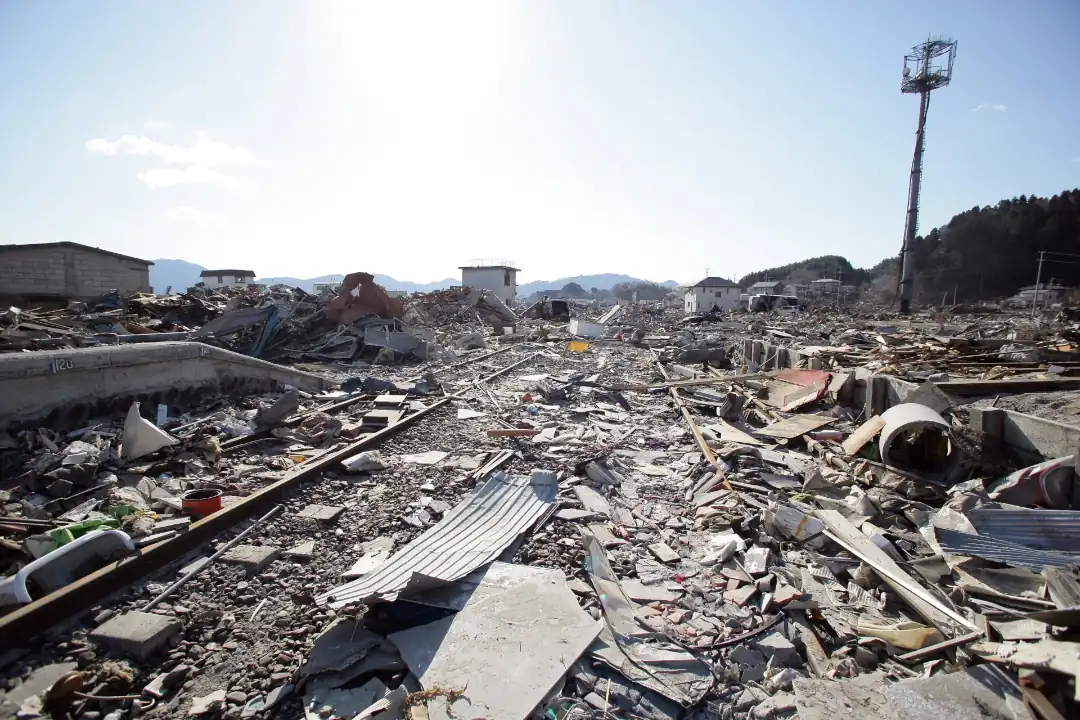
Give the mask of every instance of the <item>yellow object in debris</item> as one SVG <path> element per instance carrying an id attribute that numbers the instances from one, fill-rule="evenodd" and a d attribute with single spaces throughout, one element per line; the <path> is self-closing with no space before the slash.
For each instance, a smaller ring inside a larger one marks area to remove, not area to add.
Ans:
<path id="1" fill-rule="evenodd" d="M 290 459 L 297 464 L 303 463 L 307 458 L 303 455 L 289 455 Z"/>
<path id="2" fill-rule="evenodd" d="M 579 341 L 569 341 L 567 347 L 568 350 L 574 352 L 583 352 L 589 349 L 589 342 Z"/>

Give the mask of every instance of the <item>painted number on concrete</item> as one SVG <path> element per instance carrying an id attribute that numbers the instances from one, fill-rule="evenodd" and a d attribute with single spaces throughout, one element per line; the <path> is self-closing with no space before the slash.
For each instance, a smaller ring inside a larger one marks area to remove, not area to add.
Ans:
<path id="1" fill-rule="evenodd" d="M 72 359 L 68 358 L 53 358 L 51 362 L 51 369 L 53 373 L 70 370 L 74 370 L 74 363 Z"/>

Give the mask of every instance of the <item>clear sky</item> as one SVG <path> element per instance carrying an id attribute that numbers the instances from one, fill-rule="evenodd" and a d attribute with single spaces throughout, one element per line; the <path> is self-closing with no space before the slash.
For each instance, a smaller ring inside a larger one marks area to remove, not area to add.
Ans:
<path id="1" fill-rule="evenodd" d="M 432 2 L 295 0 L 5 0 L 0 7 L 0 243 L 76 241 L 146 258 L 182 258 L 207 266 L 252 268 L 260 275 L 310 276 L 366 270 L 417 282 L 455 276 L 457 266 L 472 259 L 504 257 L 523 269 L 519 282 L 598 272 L 620 272 L 655 280 L 697 280 L 706 273 L 731 276 L 816 255 L 841 254 L 862 267 L 899 251 L 918 103 L 899 91 L 904 53 L 933 33 L 959 40 L 953 85 L 932 95 L 920 229 L 927 230 L 962 210 L 1022 194 L 1049 195 L 1080 184 L 1080 3 L 1075 0 L 819 0 L 678 0 L 436 0 Z"/>

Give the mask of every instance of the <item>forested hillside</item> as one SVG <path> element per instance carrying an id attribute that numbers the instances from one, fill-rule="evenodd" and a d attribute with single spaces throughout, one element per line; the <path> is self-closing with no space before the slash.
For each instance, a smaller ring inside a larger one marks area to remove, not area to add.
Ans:
<path id="1" fill-rule="evenodd" d="M 1039 251 L 1080 255 L 1080 190 L 1074 189 L 1048 199 L 1024 196 L 999 202 L 996 206 L 975 207 L 955 216 L 945 226 L 931 230 L 924 238 L 920 238 L 916 248 L 917 271 L 916 290 L 920 295 L 939 296 L 956 288 L 958 300 L 975 300 L 1012 295 L 1021 287 L 1034 284 Z M 1080 285 L 1080 257 L 1048 256 L 1043 269 L 1043 282 L 1053 278 L 1067 285 Z"/>
<path id="2" fill-rule="evenodd" d="M 1072 189 L 1049 198 L 1022 196 L 1001 201 L 993 206 L 976 207 L 957 214 L 944 226 L 932 230 L 916 240 L 916 299 L 923 301 L 939 300 L 944 292 L 951 296 L 954 290 L 959 301 L 990 299 L 1012 295 L 1021 287 L 1034 284 L 1039 251 L 1047 251 L 1042 278 L 1045 283 L 1052 279 L 1069 286 L 1080 286 L 1080 189 Z M 764 279 L 803 284 L 820 277 L 836 277 L 839 270 L 845 283 L 867 288 L 871 285 L 881 300 L 895 291 L 898 266 L 897 257 L 886 258 L 870 269 L 856 269 L 842 256 L 822 256 L 749 274 L 739 281 L 744 287 Z"/>

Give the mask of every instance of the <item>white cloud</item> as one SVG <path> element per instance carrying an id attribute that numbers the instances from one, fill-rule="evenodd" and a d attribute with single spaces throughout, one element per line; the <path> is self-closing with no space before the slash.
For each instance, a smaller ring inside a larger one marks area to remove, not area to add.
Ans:
<path id="1" fill-rule="evenodd" d="M 1001 112 L 1007 112 L 1008 106 L 1004 104 L 996 103 L 983 102 L 971 110 L 971 112 L 982 112 L 986 111 Z"/>
<path id="2" fill-rule="evenodd" d="M 204 184 L 239 190 L 251 189 L 251 184 L 223 172 L 217 168 L 242 168 L 254 166 L 258 161 L 254 154 L 245 147 L 230 145 L 201 133 L 191 145 L 171 145 L 157 141 L 145 136 L 125 135 L 114 141 L 98 138 L 89 140 L 84 144 L 91 154 L 110 156 L 127 155 L 154 158 L 168 165 L 179 166 L 168 168 L 154 168 L 137 173 L 137 177 L 151 188 L 167 187 L 179 185 Z"/>
<path id="3" fill-rule="evenodd" d="M 232 190 L 249 191 L 253 189 L 253 184 L 216 170 L 201 166 L 188 166 L 181 168 L 155 168 L 137 173 L 137 178 L 152 189 L 185 185 L 210 185 Z"/>
<path id="4" fill-rule="evenodd" d="M 221 218 L 215 213 L 190 206 L 176 206 L 168 209 L 161 213 L 161 217 L 171 222 L 182 223 L 188 223 L 196 225 L 210 225 L 219 223 Z"/>
<path id="5" fill-rule="evenodd" d="M 168 128 L 169 124 L 168 121 L 151 119 L 143 121 L 142 125 L 144 130 L 148 132 L 160 131 Z"/>

